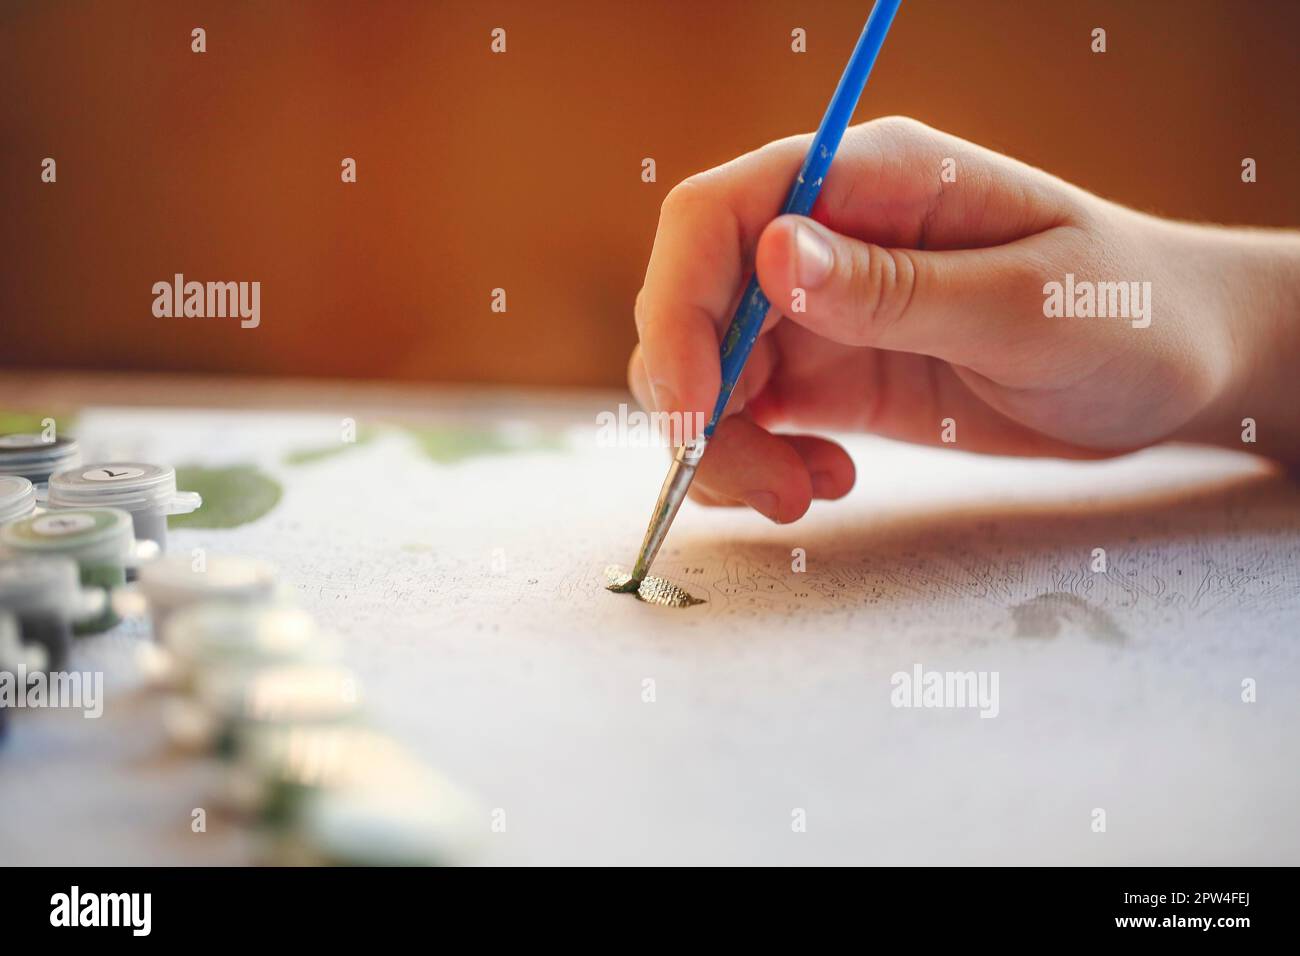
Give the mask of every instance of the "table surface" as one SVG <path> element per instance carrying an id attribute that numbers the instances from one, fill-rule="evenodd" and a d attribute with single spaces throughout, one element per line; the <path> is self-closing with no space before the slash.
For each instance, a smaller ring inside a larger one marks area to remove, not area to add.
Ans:
<path id="1" fill-rule="evenodd" d="M 374 721 L 471 795 L 482 810 L 483 838 L 468 863 L 1300 863 L 1296 728 L 1300 711 L 1300 490 L 1250 455 L 1168 447 L 1105 463 L 1017 462 L 849 436 L 860 484 L 844 502 L 817 504 L 805 520 L 778 529 L 751 514 L 685 506 L 659 567 L 707 602 L 689 610 L 658 609 L 601 592 L 603 565 L 631 558 L 665 465 L 661 448 L 605 447 L 594 438 L 596 415 L 628 399 L 618 393 L 556 392 L 170 377 L 3 372 L 0 409 L 71 414 L 90 455 L 128 453 L 214 468 L 253 468 L 283 489 L 274 510 L 234 527 L 176 526 L 169 547 L 264 557 L 278 564 L 303 605 L 342 636 Z M 73 711 L 18 712 L 0 756 L 0 863 L 247 863 L 259 860 L 260 835 L 219 808 L 228 766 L 175 753 L 163 732 L 166 702 L 146 687 L 136 661 L 149 627 L 142 618 L 78 643 L 72 666 L 105 675 L 106 712 L 92 721 Z M 897 675 L 921 672 L 997 675 L 998 711 L 898 706 Z M 318 454 L 347 416 L 368 436 L 345 454 Z M 210 809 L 206 833 L 191 832 L 192 811 Z M 1090 567 L 1099 546 L 1110 562 L 1103 574 Z M 1242 681 L 1256 681 L 1258 699 L 1243 701 Z M 487 823 L 500 810 L 505 833 Z"/>

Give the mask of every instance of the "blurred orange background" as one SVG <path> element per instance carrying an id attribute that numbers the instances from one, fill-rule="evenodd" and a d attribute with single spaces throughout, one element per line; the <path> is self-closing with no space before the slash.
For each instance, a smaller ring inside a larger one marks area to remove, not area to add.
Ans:
<path id="1" fill-rule="evenodd" d="M 0 253 L 0 367 L 142 369 L 557 385 L 618 385 L 635 335 L 630 312 L 652 242 L 660 203 L 674 182 L 779 137 L 815 128 L 871 3 L 741 0 L 645 3 L 551 2 L 11 2 L 0 5 Z M 1294 226 L 1300 219 L 1296 74 L 1300 3 L 1220 0 L 1069 2 L 905 2 L 856 118 L 902 113 L 1038 165 L 1109 198 L 1176 218 Z M 234 319 L 154 318 L 152 285 L 179 272 L 193 280 L 262 282 L 261 327 L 244 331 Z M 339 181 L 344 156 L 358 160 L 358 183 Z M 1259 182 L 1241 183 L 1241 160 L 1258 160 Z M 1107 29 L 1108 52 L 1090 52 L 1091 29 Z M 489 51 L 493 27 L 507 30 L 507 54 Z M 791 29 L 806 29 L 808 53 L 791 53 Z M 489 310 L 494 287 L 507 289 L 508 313 Z M 44 157 L 57 159 L 57 184 L 40 182 Z M 656 159 L 658 182 L 641 182 L 642 158 Z M 207 53 L 192 53 L 190 31 L 207 30 Z"/>

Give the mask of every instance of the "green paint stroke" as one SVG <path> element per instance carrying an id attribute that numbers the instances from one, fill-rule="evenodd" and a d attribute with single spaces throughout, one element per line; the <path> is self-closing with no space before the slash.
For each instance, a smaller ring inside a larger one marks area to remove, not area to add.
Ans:
<path id="1" fill-rule="evenodd" d="M 564 445 L 560 435 L 539 432 L 533 435 L 517 436 L 503 433 L 488 426 L 481 428 L 466 428 L 443 426 L 404 426 L 405 430 L 416 440 L 422 452 L 432 460 L 440 464 L 453 464 L 480 456 L 523 453 L 540 451 L 551 452 L 563 450 Z"/>
<path id="2" fill-rule="evenodd" d="M 285 465 L 296 466 L 317 463 L 334 457 L 346 451 L 368 443 L 374 438 L 377 433 L 376 429 L 368 427 L 362 427 L 357 430 L 356 442 L 346 442 L 340 441 L 334 444 L 292 451 L 285 456 L 284 461 Z"/>
<path id="3" fill-rule="evenodd" d="M 68 410 L 49 412 L 22 412 L 6 409 L 0 409 L 0 435 L 15 434 L 40 434 L 43 430 L 42 420 L 52 417 L 55 421 L 58 437 L 75 437 L 74 427 L 76 420 L 76 414 Z"/>
<path id="4" fill-rule="evenodd" d="M 267 514 L 280 501 L 283 492 L 279 483 L 255 467 L 247 464 L 220 468 L 186 466 L 177 468 L 177 486 L 184 490 L 197 492 L 204 498 L 201 508 L 190 514 L 169 517 L 169 528 L 232 528 L 253 522 Z"/>

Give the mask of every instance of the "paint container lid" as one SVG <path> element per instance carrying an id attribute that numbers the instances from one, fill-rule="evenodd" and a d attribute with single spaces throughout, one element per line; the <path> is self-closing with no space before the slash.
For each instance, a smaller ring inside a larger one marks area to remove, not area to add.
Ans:
<path id="1" fill-rule="evenodd" d="M 282 726 L 262 729 L 241 751 L 235 773 L 245 807 L 284 815 L 287 826 L 273 849 L 280 864 L 439 865 L 464 863 L 477 839 L 480 814 L 472 801 L 404 747 L 373 728 L 357 723 Z"/>
<path id="2" fill-rule="evenodd" d="M 201 497 L 194 492 L 177 492 L 175 471 L 172 467 L 136 462 L 107 462 L 79 466 L 56 473 L 49 478 L 49 508 L 106 507 L 122 508 L 129 511 L 155 510 L 165 514 L 184 514 L 196 510 L 201 504 Z"/>
<path id="3" fill-rule="evenodd" d="M 162 558 L 141 568 L 138 585 L 151 606 L 171 609 L 209 600 L 240 604 L 267 603 L 277 594 L 278 575 L 274 566 L 265 561 L 235 557 L 209 557 L 199 566 L 188 556 L 176 554 Z"/>
<path id="4" fill-rule="evenodd" d="M 238 770 L 252 785 L 247 791 L 287 812 L 287 829 L 273 849 L 280 864 L 406 865 L 423 866 L 464 863 L 478 841 L 480 814 L 473 801 L 403 746 L 362 723 L 283 727 L 265 731 L 240 754 Z"/>
<path id="5" fill-rule="evenodd" d="M 0 436 L 0 474 L 23 476 L 34 482 L 44 482 L 54 473 L 77 465 L 80 461 L 80 450 L 77 440 L 70 438 L 58 438 L 47 442 L 41 435 L 20 433 Z"/>
<path id="6" fill-rule="evenodd" d="M 127 511 L 111 508 L 57 511 L 30 517 L 0 527 L 0 543 L 13 552 L 24 554 L 66 555 L 80 561 L 104 560 L 127 563 L 136 551 L 132 518 Z"/>
<path id="7" fill-rule="evenodd" d="M 180 609 L 167 618 L 160 636 L 164 647 L 171 656 L 178 675 L 182 680 L 200 670 L 226 668 L 246 674 L 261 667 L 298 662 L 333 662 L 340 657 L 339 643 L 332 635 L 320 631 L 312 617 L 301 609 L 284 605 L 264 606 L 223 602 L 205 602 Z"/>
<path id="8" fill-rule="evenodd" d="M 76 621 L 95 616 L 102 612 L 105 600 L 104 591 L 98 588 L 81 587 L 77 563 L 70 558 L 50 556 L 46 557 L 26 557 L 0 561 L 0 608 L 6 608 L 20 616 L 39 613 L 52 613 L 65 620 Z"/>
<path id="9" fill-rule="evenodd" d="M 34 486 L 28 478 L 13 475 L 0 475 L 0 525 L 30 515 L 36 508 L 36 496 Z"/>
<path id="10" fill-rule="evenodd" d="M 336 722 L 350 719 L 360 712 L 356 678 L 350 670 L 337 664 L 315 663 L 289 663 L 264 667 L 248 672 L 238 668 L 221 667 L 198 672 L 195 682 L 195 699 L 204 710 L 222 720 L 246 724 L 277 725 Z"/>
<path id="11" fill-rule="evenodd" d="M 370 776 L 358 786 L 319 789 L 306 795 L 294 829 L 305 848 L 322 863 L 333 865 L 395 866 L 440 866 L 466 862 L 477 839 L 473 804 L 433 770 L 400 752 L 363 763 Z"/>

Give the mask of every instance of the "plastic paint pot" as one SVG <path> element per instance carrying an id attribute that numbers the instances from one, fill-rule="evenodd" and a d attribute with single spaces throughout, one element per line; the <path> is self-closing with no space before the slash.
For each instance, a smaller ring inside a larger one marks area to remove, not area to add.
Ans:
<path id="1" fill-rule="evenodd" d="M 157 548 L 152 543 L 135 541 L 130 513 L 116 508 L 99 508 L 56 511 L 23 519 L 0 528 L 0 544 L 16 556 L 60 556 L 73 559 L 77 565 L 82 586 L 101 589 L 108 595 L 125 584 L 127 567 Z M 92 633 L 108 629 L 120 621 L 108 600 L 101 614 L 91 620 L 74 625 L 74 634 Z"/>
<path id="2" fill-rule="evenodd" d="M 138 587 L 147 600 L 155 638 L 160 639 L 172 614 L 194 605 L 209 602 L 218 602 L 228 605 L 264 605 L 285 597 L 275 567 L 264 561 L 234 557 L 209 557 L 199 564 L 186 555 L 171 555 L 144 566 L 139 573 Z"/>
<path id="3" fill-rule="evenodd" d="M 177 492 L 175 471 L 172 467 L 134 462 L 109 462 L 80 466 L 55 473 L 49 480 L 48 507 L 52 510 L 75 508 L 117 508 L 129 512 L 133 520 L 136 538 L 155 541 L 161 551 L 166 549 L 168 515 L 191 513 L 201 507 L 202 499 L 196 492 Z"/>
<path id="4" fill-rule="evenodd" d="M 292 726 L 266 735 L 242 757 L 237 772 L 258 783 L 248 793 L 259 798 L 256 806 L 265 822 L 277 832 L 272 861 L 281 865 L 394 865 L 423 866 L 465 863 L 479 840 L 481 814 L 470 799 L 400 745 L 367 727 L 355 726 Z"/>
<path id="5" fill-rule="evenodd" d="M 25 657 L 18 638 L 18 626 L 15 618 L 7 611 L 0 608 L 0 682 L 18 681 L 20 674 L 25 676 L 26 666 Z M 8 695 L 0 693 L 0 742 L 6 737 L 9 714 L 5 701 Z M 25 688 L 21 686 L 14 686 L 14 693 L 21 693 Z"/>
<path id="6" fill-rule="evenodd" d="M 71 438 L 58 438 L 52 441 L 46 441 L 38 434 L 10 434 L 0 436 L 0 474 L 22 476 L 37 485 L 46 482 L 52 474 L 78 465 L 81 460 L 80 449 L 76 440 Z"/>
<path id="7" fill-rule="evenodd" d="M 99 589 L 85 589 L 80 583 L 78 566 L 72 559 L 63 557 L 32 557 L 0 561 L 0 608 L 12 613 L 18 621 L 23 643 L 42 648 L 45 659 L 43 670 L 61 671 L 66 664 L 75 623 L 91 621 L 101 615 L 107 602 L 105 592 Z"/>
<path id="8" fill-rule="evenodd" d="M 290 663 L 245 670 L 231 666 L 204 670 L 193 675 L 193 700 L 174 701 L 167 720 L 174 741 L 190 748 L 212 750 L 228 758 L 256 745 L 259 735 L 292 725 L 338 726 L 354 721 L 361 715 L 356 680 L 351 671 L 334 663 Z"/>
<path id="9" fill-rule="evenodd" d="M 341 791 L 319 790 L 307 796 L 292 832 L 317 866 L 451 866 L 467 862 L 475 845 L 478 820 L 473 814 L 473 805 L 445 783 L 429 781 L 418 787 L 383 786 L 379 780 L 375 785 Z"/>
<path id="10" fill-rule="evenodd" d="M 0 607 L 0 672 L 8 672 L 18 678 L 19 685 L 25 684 L 27 675 L 47 671 L 47 659 L 42 647 L 24 644 L 21 635 L 21 627 L 16 616 Z"/>
<path id="11" fill-rule="evenodd" d="M 281 604 L 265 606 L 210 602 L 181 609 L 169 615 L 161 633 L 162 646 L 169 656 L 174 683 L 183 689 L 193 689 L 198 676 L 218 670 L 240 674 L 246 679 L 259 669 L 298 663 L 334 663 L 342 656 L 339 642 L 333 635 L 320 630 L 311 616 L 302 609 Z"/>
<path id="12" fill-rule="evenodd" d="M 0 525 L 26 517 L 36 509 L 36 494 L 32 482 L 25 477 L 9 475 L 0 475 Z"/>
<path id="13" fill-rule="evenodd" d="M 45 670 L 45 653 L 40 647 L 24 646 L 21 641 L 19 624 L 15 616 L 0 607 L 0 739 L 4 738 L 8 716 L 6 701 L 26 692 L 30 675 Z"/>

